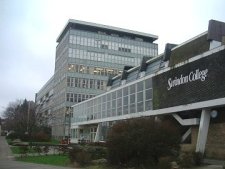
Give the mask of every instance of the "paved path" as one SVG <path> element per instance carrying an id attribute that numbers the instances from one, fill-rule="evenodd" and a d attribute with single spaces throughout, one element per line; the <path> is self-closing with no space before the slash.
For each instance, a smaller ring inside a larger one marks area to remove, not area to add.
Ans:
<path id="1" fill-rule="evenodd" d="M 73 169 L 75 168 L 65 167 L 61 167 L 46 165 L 37 164 L 21 162 L 15 161 L 12 154 L 10 149 L 5 139 L 5 137 L 1 136 L 0 137 L 0 169 Z"/>

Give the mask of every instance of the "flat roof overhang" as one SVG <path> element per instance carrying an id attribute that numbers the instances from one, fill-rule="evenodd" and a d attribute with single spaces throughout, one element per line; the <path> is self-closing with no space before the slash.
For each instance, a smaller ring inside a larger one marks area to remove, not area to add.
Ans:
<path id="1" fill-rule="evenodd" d="M 158 39 L 158 36 L 156 35 L 140 32 L 126 29 L 110 26 L 99 24 L 88 22 L 71 19 L 69 19 L 66 25 L 62 31 L 59 35 L 56 41 L 59 42 L 60 42 L 63 37 L 70 28 L 74 28 L 77 29 L 90 31 L 95 32 L 101 31 L 105 32 L 109 34 L 117 34 L 123 36 L 127 36 L 141 38 L 145 41 L 151 43 Z"/>

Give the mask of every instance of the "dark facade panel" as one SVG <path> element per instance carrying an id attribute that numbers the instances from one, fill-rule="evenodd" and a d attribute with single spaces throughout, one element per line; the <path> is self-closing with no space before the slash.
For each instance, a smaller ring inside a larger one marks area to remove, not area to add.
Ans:
<path id="1" fill-rule="evenodd" d="M 211 20 L 209 21 L 208 32 L 208 40 L 215 40 L 221 42 L 222 42 L 222 37 L 225 36 L 225 23 L 213 20 Z"/>
<path id="2" fill-rule="evenodd" d="M 176 49 L 172 50 L 169 63 L 169 66 L 174 66 L 174 65 L 184 61 L 190 59 L 190 58 L 205 52 L 209 50 L 210 43 L 207 39 L 207 34 L 204 35 Z"/>
<path id="3" fill-rule="evenodd" d="M 193 62 L 189 63 L 177 68 L 175 68 L 169 71 L 153 77 L 153 109 L 159 109 L 188 104 L 198 102 L 204 101 L 221 98 L 225 97 L 225 50 L 220 51 L 209 56 L 205 57 Z"/>

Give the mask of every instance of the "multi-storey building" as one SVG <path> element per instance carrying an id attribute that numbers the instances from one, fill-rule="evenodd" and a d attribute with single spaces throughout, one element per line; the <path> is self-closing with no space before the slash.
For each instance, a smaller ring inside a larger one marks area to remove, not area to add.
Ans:
<path id="1" fill-rule="evenodd" d="M 154 35 L 135 31 L 108 26 L 92 23 L 74 20 L 69 20 L 65 27 L 57 39 L 58 44 L 56 50 L 54 81 L 53 88 L 54 94 L 52 98 L 53 103 L 51 107 L 49 107 L 50 116 L 52 121 L 52 136 L 59 137 L 68 136 L 68 128 L 67 121 L 70 109 L 71 106 L 75 104 L 105 92 L 109 76 L 114 76 L 122 73 L 124 66 L 129 66 L 133 67 L 139 64 L 143 57 L 151 58 L 158 55 L 158 44 L 153 43 L 158 37 Z M 40 94 L 46 89 L 43 89 L 37 94 L 36 101 L 42 103 L 41 100 L 44 94 Z"/>
<path id="2" fill-rule="evenodd" d="M 209 24 L 208 31 L 201 34 L 179 45 L 169 44 L 166 45 L 165 52 L 157 57 L 147 60 L 144 58 L 140 65 L 128 70 L 124 70 L 122 74 L 109 79 L 109 83 L 110 89 L 106 92 L 95 97 L 72 106 L 73 110 L 71 121 L 71 134 L 72 132 L 71 142 L 76 143 L 82 141 L 92 142 L 105 141 L 108 128 L 118 121 L 151 116 L 172 116 L 179 122 L 184 132 L 182 132 L 182 142 L 189 140 L 183 147 L 185 151 L 189 150 L 203 153 L 207 150 L 207 157 L 213 158 L 217 157 L 222 158 L 225 156 L 224 145 L 225 138 L 223 133 L 225 126 L 225 30 L 225 23 L 217 21 L 210 20 Z M 209 134 L 209 138 L 207 140 L 207 134 Z"/>

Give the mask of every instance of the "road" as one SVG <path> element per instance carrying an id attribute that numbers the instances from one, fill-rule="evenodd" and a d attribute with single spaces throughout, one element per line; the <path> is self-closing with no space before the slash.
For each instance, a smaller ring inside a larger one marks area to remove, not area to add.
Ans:
<path id="1" fill-rule="evenodd" d="M 5 137 L 1 136 L 0 137 L 0 169 L 73 169 L 75 168 L 65 167 L 61 167 L 46 165 L 37 164 L 21 162 L 15 161 L 12 154 L 10 149 L 5 139 Z"/>

